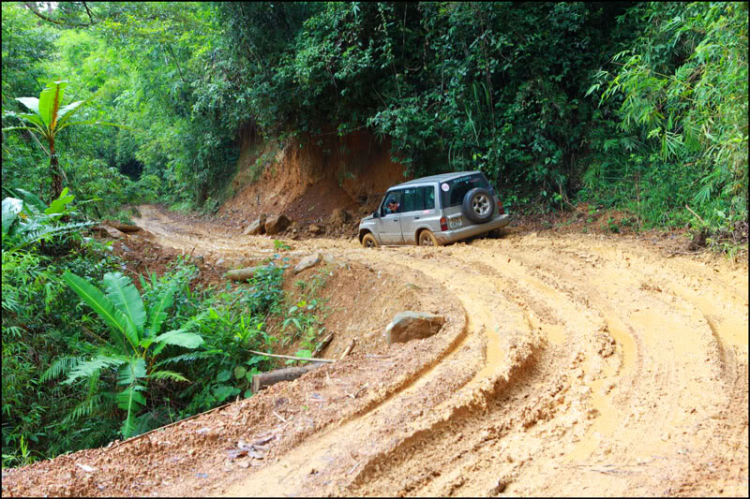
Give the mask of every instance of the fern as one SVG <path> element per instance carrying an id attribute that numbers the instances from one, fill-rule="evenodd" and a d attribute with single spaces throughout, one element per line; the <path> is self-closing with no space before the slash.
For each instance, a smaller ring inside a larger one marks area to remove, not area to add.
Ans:
<path id="1" fill-rule="evenodd" d="M 110 367 L 124 364 L 129 361 L 127 359 L 102 356 L 98 356 L 91 360 L 78 363 L 74 369 L 69 374 L 67 379 L 62 384 L 70 384 L 81 378 L 88 378 L 92 376 L 100 370 Z"/>
<path id="2" fill-rule="evenodd" d="M 189 382 L 189 380 L 180 374 L 172 371 L 163 370 L 154 372 L 149 375 L 149 379 L 156 380 L 171 380 L 181 382 Z"/>
<path id="3" fill-rule="evenodd" d="M 87 418 L 99 413 L 106 407 L 107 397 L 103 394 L 97 394 L 88 397 L 79 403 L 62 419 L 61 423 L 64 425 L 68 425 L 82 418 Z"/>
<path id="4" fill-rule="evenodd" d="M 39 380 L 43 383 L 53 379 L 56 379 L 67 373 L 77 366 L 82 361 L 81 358 L 69 356 L 60 358 L 53 362 L 51 366 L 44 372 Z"/>
<path id="5" fill-rule="evenodd" d="M 83 228 L 95 225 L 92 221 L 66 224 L 59 226 L 42 226 L 40 229 L 36 226 L 20 232 L 20 241 L 11 248 L 10 251 L 17 251 L 42 240 L 71 233 L 76 232 Z"/>

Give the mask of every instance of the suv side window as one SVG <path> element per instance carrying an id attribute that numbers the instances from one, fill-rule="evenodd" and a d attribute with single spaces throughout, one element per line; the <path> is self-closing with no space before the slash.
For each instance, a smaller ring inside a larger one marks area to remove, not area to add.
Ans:
<path id="1" fill-rule="evenodd" d="M 430 210 L 435 208 L 435 195 L 433 186 L 426 186 L 422 187 L 417 187 L 409 188 L 404 190 L 403 205 L 403 212 Z"/>
<path id="2" fill-rule="evenodd" d="M 400 213 L 404 212 L 403 205 L 403 196 L 404 190 L 394 190 L 387 193 L 384 199 L 380 209 L 381 216 L 386 216 L 395 213 Z M 395 210 L 390 209 L 388 204 L 392 202 L 390 201 L 395 201 L 396 206 Z"/>

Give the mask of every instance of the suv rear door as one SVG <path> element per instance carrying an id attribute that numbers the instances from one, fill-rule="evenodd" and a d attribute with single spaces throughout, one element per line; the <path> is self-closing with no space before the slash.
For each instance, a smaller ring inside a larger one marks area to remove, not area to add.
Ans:
<path id="1" fill-rule="evenodd" d="M 426 186 L 417 186 L 404 189 L 403 198 L 403 211 L 400 222 L 404 243 L 409 244 L 416 244 L 416 230 L 422 219 L 434 214 L 435 206 L 435 185 L 428 185 Z"/>

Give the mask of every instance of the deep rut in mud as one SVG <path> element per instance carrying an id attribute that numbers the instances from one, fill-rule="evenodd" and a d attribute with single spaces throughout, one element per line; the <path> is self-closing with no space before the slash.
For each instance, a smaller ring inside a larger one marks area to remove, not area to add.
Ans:
<path id="1" fill-rule="evenodd" d="M 453 318 L 442 339 L 418 366 L 359 409 L 314 432 L 269 462 L 208 484 L 191 477 L 152 489 L 158 495 L 194 494 L 197 486 L 208 495 L 546 495 L 748 495 L 748 270 L 722 261 L 666 258 L 640 246 L 637 240 L 577 235 L 544 238 L 531 233 L 435 248 L 400 247 L 365 250 L 354 240 L 314 240 L 295 242 L 295 254 L 325 251 L 339 260 L 414 277 L 444 294 Z M 272 239 L 234 236 L 202 224 L 179 223 L 154 207 L 143 207 L 138 224 L 152 232 L 157 243 L 233 264 L 274 251 Z"/>

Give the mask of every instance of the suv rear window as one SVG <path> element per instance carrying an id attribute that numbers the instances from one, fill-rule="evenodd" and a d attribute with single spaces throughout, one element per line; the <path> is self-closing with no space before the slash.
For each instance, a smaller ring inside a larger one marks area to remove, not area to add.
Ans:
<path id="1" fill-rule="evenodd" d="M 466 193 L 473 188 L 484 188 L 492 191 L 491 187 L 482 173 L 477 173 L 460 177 L 444 182 L 440 182 L 440 191 L 442 208 L 456 206 L 461 204 Z M 446 192 L 444 185 L 448 185 L 448 189 Z"/>

